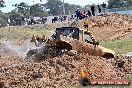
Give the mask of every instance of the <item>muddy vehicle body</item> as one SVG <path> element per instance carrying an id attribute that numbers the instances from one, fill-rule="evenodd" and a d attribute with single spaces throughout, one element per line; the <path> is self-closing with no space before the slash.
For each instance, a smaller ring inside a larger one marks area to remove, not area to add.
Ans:
<path id="1" fill-rule="evenodd" d="M 90 32 L 90 31 L 76 27 L 62 27 L 60 28 L 56 28 L 56 29 L 55 33 L 51 36 L 47 38 L 45 37 L 37 37 L 37 35 L 33 35 L 32 39 L 31 41 L 35 43 L 36 46 L 41 46 L 39 45 L 43 46 L 43 49 L 41 48 L 43 50 L 48 51 L 48 49 L 53 49 L 53 52 L 57 51 L 55 55 L 52 56 L 57 56 L 57 53 L 60 55 L 61 52 L 61 55 L 64 51 L 65 52 L 73 50 L 77 51 L 79 53 L 88 53 L 90 55 L 99 56 L 107 58 L 113 58 L 115 53 L 114 51 L 110 50 L 99 45 L 99 42 L 96 41 L 93 36 Z M 45 49 L 45 47 L 49 47 L 46 50 Z M 43 54 L 44 54 L 44 51 L 40 52 Z M 36 52 L 35 50 L 34 52 Z"/>

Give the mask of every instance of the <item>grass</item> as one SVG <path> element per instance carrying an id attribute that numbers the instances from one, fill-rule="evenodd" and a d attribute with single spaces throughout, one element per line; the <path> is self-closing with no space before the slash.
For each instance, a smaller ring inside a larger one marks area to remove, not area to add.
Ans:
<path id="1" fill-rule="evenodd" d="M 104 41 L 100 42 L 100 46 L 101 44 L 102 46 L 110 49 L 115 51 L 117 53 L 115 54 L 120 54 L 128 52 L 132 52 L 132 38 L 128 38 L 124 39 L 110 41 Z M 102 86 L 104 85 L 98 86 L 90 86 L 84 87 L 80 85 L 78 85 L 73 88 L 132 88 L 132 85 L 120 86 L 109 86 L 111 85 L 107 86 Z M 123 79 L 127 79 L 131 81 L 132 79 L 132 74 L 128 75 L 127 75 L 122 78 Z"/>
<path id="2" fill-rule="evenodd" d="M 32 37 L 33 34 L 43 34 L 47 36 L 51 35 L 51 34 L 54 32 L 50 30 L 46 30 L 43 28 L 35 26 L 33 27 L 27 26 L 29 27 L 25 26 L 20 26 L 22 27 L 18 26 L 16 27 L 10 27 L 0 28 L 0 39 L 4 39 L 2 38 L 6 39 L 11 40 L 25 38 L 23 39 L 28 39 Z"/>
<path id="3" fill-rule="evenodd" d="M 132 52 L 132 38 L 127 39 L 129 38 L 125 39 L 124 39 L 109 41 L 103 41 L 99 44 L 101 45 L 112 50 L 116 52 L 116 56 L 118 54 L 120 54 L 128 52 Z"/>

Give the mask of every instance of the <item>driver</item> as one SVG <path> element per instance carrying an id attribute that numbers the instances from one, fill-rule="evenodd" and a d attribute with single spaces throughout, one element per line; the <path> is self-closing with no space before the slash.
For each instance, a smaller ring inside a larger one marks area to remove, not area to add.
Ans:
<path id="1" fill-rule="evenodd" d="M 88 26 L 89 22 L 87 18 L 87 17 L 83 20 L 82 24 L 83 22 L 83 27 L 87 29 L 88 31 Z"/>

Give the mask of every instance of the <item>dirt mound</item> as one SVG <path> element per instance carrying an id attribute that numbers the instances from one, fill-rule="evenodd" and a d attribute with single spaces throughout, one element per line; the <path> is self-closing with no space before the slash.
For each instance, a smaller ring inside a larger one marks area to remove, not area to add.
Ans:
<path id="1" fill-rule="evenodd" d="M 121 56 L 117 56 L 113 59 L 111 59 L 107 62 L 109 62 L 119 70 L 123 73 L 128 74 L 132 74 L 132 57 Z"/>
<path id="2" fill-rule="evenodd" d="M 112 15 L 108 15 L 104 17 L 100 16 L 96 17 L 90 17 L 89 21 L 90 19 L 90 21 L 94 26 L 91 28 L 90 29 L 93 33 L 96 38 L 97 39 L 101 41 L 102 40 L 110 40 L 124 38 L 128 37 L 132 37 L 132 23 L 131 25 L 132 21 L 132 16 L 127 15 L 115 14 L 110 14 Z"/>
<path id="3" fill-rule="evenodd" d="M 118 28 L 116 27 L 120 27 L 127 26 L 125 27 L 129 26 L 127 27 L 131 26 L 132 20 L 132 16 L 127 15 L 123 14 L 125 15 L 117 14 L 110 14 L 112 15 L 108 15 L 103 17 L 104 16 L 90 17 L 90 22 L 91 20 L 94 24 L 94 27 L 97 27 L 95 26 L 99 27 L 110 26 Z"/>
<path id="4" fill-rule="evenodd" d="M 117 39 L 130 37 L 131 39 L 132 37 L 132 16 L 128 15 L 116 14 L 117 13 L 113 14 L 112 14 L 104 16 L 93 16 L 88 18 L 89 22 L 90 22 L 89 29 L 92 32 L 96 39 L 100 41 Z M 77 21 L 79 22 L 75 21 L 77 22 L 73 22 L 72 26 L 75 26 L 83 28 L 82 23 L 82 21 Z"/>
<path id="5" fill-rule="evenodd" d="M 1 86 L 10 87 L 18 87 L 16 88 L 23 87 L 28 87 L 26 88 L 35 87 L 43 87 L 43 88 L 47 87 L 62 88 L 67 87 L 65 88 L 76 86 L 74 85 L 79 85 L 79 80 L 81 76 L 81 69 L 84 65 L 87 68 L 91 79 L 112 79 L 120 77 L 123 75 L 120 71 L 115 68 L 110 64 L 107 63 L 103 58 L 91 56 L 83 54 L 78 55 L 80 56 L 71 56 L 65 55 L 61 57 L 51 58 L 49 58 L 42 62 L 38 63 L 29 62 L 24 60 L 21 60 L 21 62 L 19 62 L 19 59 L 14 59 L 17 57 L 10 57 L 7 59 L 11 60 L 11 59 L 16 62 L 11 63 L 14 64 L 13 66 L 9 65 L 9 66 L 7 65 L 0 68 L 0 84 Z M 4 60 L 3 56 L 2 57 Z M 18 63 L 20 64 L 17 64 Z"/>
<path id="6" fill-rule="evenodd" d="M 15 27 L 9 28 L 10 35 L 11 33 L 13 37 L 9 36 L 9 38 L 17 39 L 15 40 L 18 43 L 14 46 L 9 47 L 9 45 L 14 44 L 8 42 L 8 48 L 2 45 L 3 41 L 0 44 L 0 56 L 0 88 L 5 87 L 9 88 L 13 87 L 14 88 L 18 88 L 23 87 L 30 88 L 34 87 L 34 88 L 38 87 L 47 88 L 45 87 L 62 88 L 67 88 L 79 85 L 79 80 L 81 77 L 81 70 L 83 66 L 85 66 L 90 74 L 90 78 L 93 79 L 116 79 L 121 77 L 127 74 L 131 74 L 132 72 L 132 57 L 117 56 L 117 57 L 110 59 L 106 60 L 105 58 L 93 56 L 89 56 L 88 54 L 80 54 L 72 56 L 64 55 L 60 57 L 50 58 L 45 59 L 41 62 L 33 62 L 23 58 L 19 55 L 20 53 L 23 57 L 27 49 L 32 48 L 30 49 L 34 49 L 33 45 L 29 43 L 29 40 L 25 41 L 25 40 L 30 38 L 28 36 L 32 34 L 30 30 L 30 29 L 34 30 L 34 29 L 39 31 L 44 30 L 52 30 L 59 26 L 60 27 L 63 25 L 58 23 L 56 24 L 46 24 L 42 26 L 38 25 L 30 26 L 19 27 Z M 132 26 L 131 24 L 132 20 L 131 16 L 125 15 L 112 14 L 105 17 L 90 17 L 91 22 L 95 24 L 91 29 L 96 39 L 100 40 L 108 40 L 127 37 L 131 37 L 132 33 L 132 29 L 131 31 Z M 18 36 L 23 37 L 23 39 L 19 41 L 19 37 Z M 19 32 L 17 33 L 22 32 L 22 33 L 15 35 L 16 31 Z M 19 30 L 15 30 L 18 28 L 23 28 Z M 21 34 L 24 34 L 29 34 L 26 36 Z M 79 23 L 75 23 L 76 26 Z M 4 33 L 3 31 L 3 34 L 7 34 L 6 32 Z M 12 50 L 8 49 L 12 48 Z M 63 27 L 65 24 L 64 22 Z"/>

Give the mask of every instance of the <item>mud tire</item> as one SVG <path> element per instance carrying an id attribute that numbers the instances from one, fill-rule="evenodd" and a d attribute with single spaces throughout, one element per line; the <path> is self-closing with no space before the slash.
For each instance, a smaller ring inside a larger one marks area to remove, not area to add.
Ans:
<path id="1" fill-rule="evenodd" d="M 64 50 L 55 46 L 44 46 L 44 47 L 37 49 L 29 50 L 28 54 L 27 52 L 27 58 L 26 56 L 27 59 L 40 60 L 45 60 L 47 58 L 52 58 L 58 56 L 60 56 L 64 54 Z"/>

